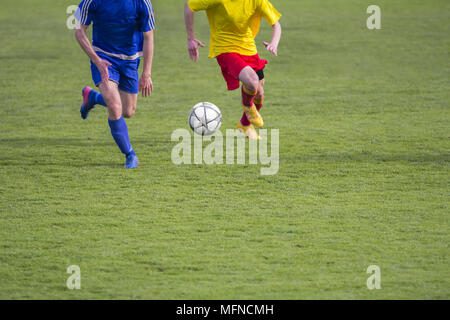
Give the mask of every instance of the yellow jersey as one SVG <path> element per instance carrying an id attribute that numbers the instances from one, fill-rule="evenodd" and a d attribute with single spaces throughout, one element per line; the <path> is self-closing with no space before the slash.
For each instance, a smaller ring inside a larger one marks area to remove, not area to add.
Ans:
<path id="1" fill-rule="evenodd" d="M 256 44 L 254 40 L 259 31 L 261 19 L 262 16 L 272 27 L 278 21 L 281 15 L 268 0 L 188 0 L 188 7 L 194 12 L 206 10 L 210 26 L 210 44 L 209 57 L 213 58 L 223 53 L 232 52 L 249 56 L 257 54 Z"/>

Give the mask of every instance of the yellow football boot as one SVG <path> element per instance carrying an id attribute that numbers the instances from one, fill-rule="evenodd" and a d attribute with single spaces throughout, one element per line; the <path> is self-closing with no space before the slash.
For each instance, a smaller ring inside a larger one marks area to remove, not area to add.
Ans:
<path id="1" fill-rule="evenodd" d="M 251 107 L 249 107 L 243 106 L 244 111 L 248 119 L 254 126 L 258 127 L 262 127 L 264 124 L 264 122 L 260 114 L 256 108 L 254 104 L 253 103 Z"/>
<path id="2" fill-rule="evenodd" d="M 250 139 L 259 140 L 260 138 L 252 124 L 248 125 L 250 126 L 245 126 L 239 121 L 236 127 L 237 129 L 243 133 Z"/>

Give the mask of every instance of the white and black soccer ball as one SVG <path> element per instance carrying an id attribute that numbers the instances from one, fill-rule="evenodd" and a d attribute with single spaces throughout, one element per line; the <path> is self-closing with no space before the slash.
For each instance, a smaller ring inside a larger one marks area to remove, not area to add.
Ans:
<path id="1" fill-rule="evenodd" d="M 220 127 L 222 123 L 222 117 L 220 109 L 215 105 L 211 103 L 207 102 L 202 102 L 197 104 L 191 109 L 189 113 L 188 120 L 190 126 L 193 131 L 198 134 L 204 136 L 210 135 L 216 132 Z"/>

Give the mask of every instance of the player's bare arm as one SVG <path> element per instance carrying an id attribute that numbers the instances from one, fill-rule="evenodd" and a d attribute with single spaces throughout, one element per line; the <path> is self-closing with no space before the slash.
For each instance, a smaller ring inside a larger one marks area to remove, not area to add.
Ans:
<path id="1" fill-rule="evenodd" d="M 281 30 L 281 26 L 279 22 L 276 22 L 272 27 L 272 38 L 270 43 L 264 41 L 263 43 L 267 50 L 276 56 L 278 55 L 277 53 L 277 49 L 280 41 L 282 29 Z"/>
<path id="2" fill-rule="evenodd" d="M 194 29 L 194 13 L 189 7 L 187 3 L 186 2 L 184 9 L 184 14 L 186 27 L 187 37 L 187 45 L 190 59 L 195 62 L 198 60 L 199 53 L 198 48 L 199 46 L 204 48 L 204 44 L 200 41 L 195 38 Z"/>
<path id="3" fill-rule="evenodd" d="M 102 82 L 107 83 L 109 79 L 109 73 L 108 68 L 112 64 L 100 58 L 96 53 L 92 47 L 91 43 L 87 36 L 86 31 L 88 26 L 84 25 L 80 25 L 75 31 L 75 37 L 78 42 L 83 50 L 94 64 L 95 64 L 100 72 L 102 78 Z"/>
<path id="4" fill-rule="evenodd" d="M 139 80 L 139 91 L 142 92 L 142 96 L 145 97 L 149 96 L 153 91 L 153 85 L 151 77 L 152 64 L 154 51 L 154 39 L 153 30 L 143 33 L 144 38 L 143 43 L 143 52 L 144 62 L 143 71 L 141 76 Z"/>

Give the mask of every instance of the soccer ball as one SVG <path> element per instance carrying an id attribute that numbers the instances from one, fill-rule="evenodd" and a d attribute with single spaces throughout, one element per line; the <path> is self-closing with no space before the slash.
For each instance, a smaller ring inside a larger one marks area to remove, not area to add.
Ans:
<path id="1" fill-rule="evenodd" d="M 218 107 L 211 103 L 207 102 L 202 102 L 195 105 L 190 111 L 188 117 L 188 121 L 191 128 L 194 132 L 200 135 L 205 136 L 210 135 L 217 131 L 220 127 L 222 123 L 222 117 L 221 112 Z"/>

